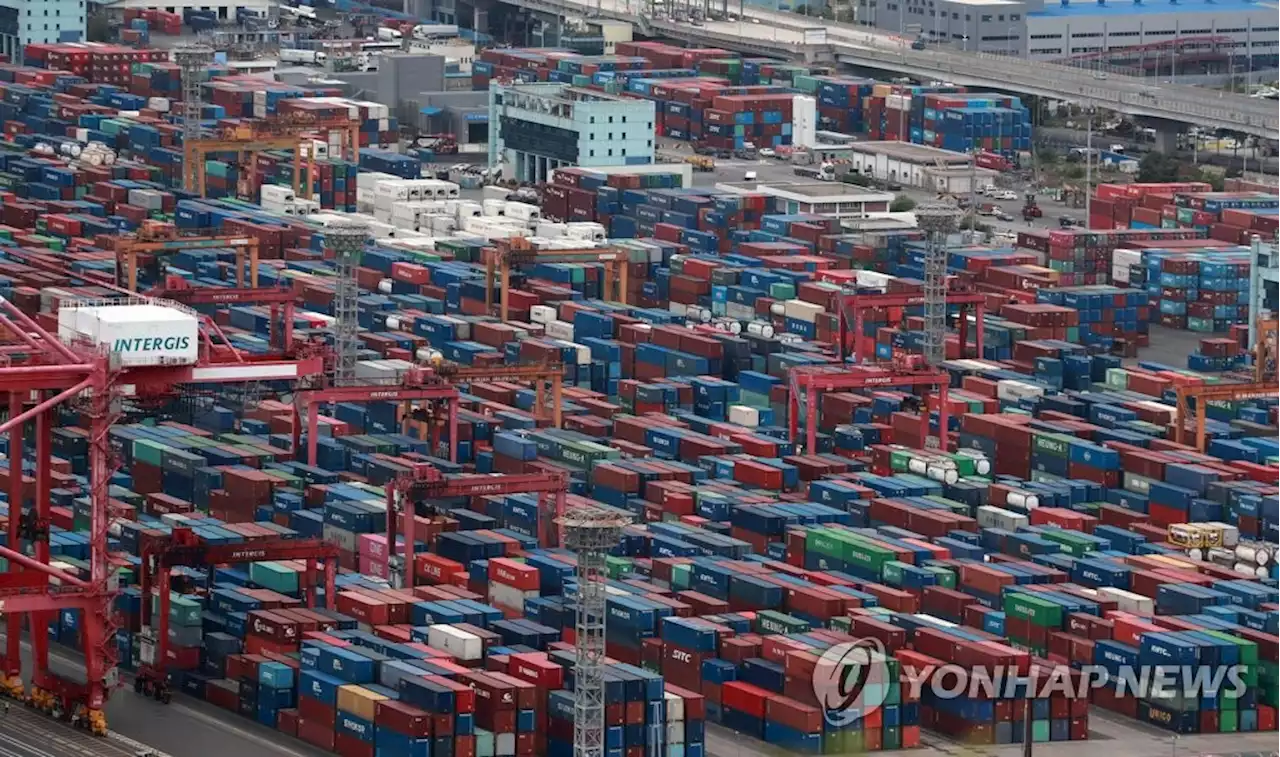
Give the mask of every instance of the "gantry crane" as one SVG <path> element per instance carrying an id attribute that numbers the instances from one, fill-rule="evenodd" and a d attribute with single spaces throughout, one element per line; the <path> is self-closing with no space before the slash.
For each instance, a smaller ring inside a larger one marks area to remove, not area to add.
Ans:
<path id="1" fill-rule="evenodd" d="M 20 650 L 23 616 L 31 615 L 34 670 L 29 702 L 47 712 L 84 715 L 76 719 L 98 734 L 107 732 L 103 705 L 116 683 L 116 648 L 112 601 L 117 591 L 108 541 L 111 518 L 109 487 L 116 465 L 108 435 L 123 397 L 165 396 L 178 384 L 233 383 L 262 380 L 297 380 L 323 372 L 323 358 L 240 365 L 169 364 L 151 367 L 122 367 L 113 355 L 94 345 L 65 344 L 5 299 L 0 299 L 0 330 L 26 349 L 24 364 L 0 367 L 0 392 L 9 393 L 9 418 L 0 424 L 0 434 L 10 433 L 9 546 L 0 547 L 0 557 L 8 561 L 8 570 L 0 576 L 0 603 L 6 615 L 7 635 L 2 667 L 5 694 L 25 698 Z M 87 403 L 89 455 L 90 553 L 87 581 L 49 564 L 48 525 L 50 521 L 53 410 L 67 400 Z M 65 609 L 82 609 L 86 681 L 83 685 L 58 677 L 49 670 L 47 636 L 42 631 L 51 615 Z M 29 420 L 35 420 L 35 503 L 29 512 L 23 512 L 24 494 L 22 470 L 23 428 Z M 34 558 L 20 550 L 23 537 L 34 542 Z"/>
<path id="2" fill-rule="evenodd" d="M 852 324 L 854 337 L 849 354 L 856 363 L 861 356 L 857 347 L 863 337 L 864 311 L 875 309 L 902 308 L 925 305 L 926 299 L 923 293 L 900 293 L 866 294 L 845 292 L 839 296 L 837 357 L 843 362 L 848 345 L 848 328 Z M 963 356 L 967 341 L 969 308 L 974 308 L 976 329 L 976 356 L 982 358 L 984 343 L 984 320 L 986 296 L 980 293 L 951 290 L 946 293 L 945 306 L 957 306 L 959 310 L 958 331 Z"/>
<path id="3" fill-rule="evenodd" d="M 251 235 L 220 235 L 215 232 L 199 235 L 180 236 L 171 226 L 157 224 L 144 224 L 137 234 L 120 238 L 115 244 L 117 279 L 117 284 L 131 291 L 137 291 L 138 267 L 139 254 L 168 255 L 187 250 L 230 248 L 234 250 L 236 257 L 235 279 L 237 288 L 246 288 L 246 266 L 248 275 L 247 287 L 257 288 L 259 284 L 259 241 Z"/>
<path id="4" fill-rule="evenodd" d="M 487 496 L 528 493 L 538 493 L 539 535 L 542 546 L 552 546 L 555 527 L 564 514 L 569 481 L 567 473 L 553 472 L 522 474 L 445 476 L 430 464 L 394 457 L 390 461 L 409 469 L 386 484 L 387 509 L 386 537 L 390 558 L 390 575 L 394 578 L 399 570 L 403 588 L 412 588 L 414 584 L 414 545 L 416 537 L 416 515 L 432 516 L 433 509 L 422 501 L 458 497 Z M 402 515 L 404 522 L 404 557 L 397 561 L 397 520 Z M 547 507 L 547 497 L 554 498 L 554 508 Z"/>
<path id="5" fill-rule="evenodd" d="M 346 118 L 322 118 L 303 113 L 294 113 L 286 116 L 254 120 L 222 122 L 213 136 L 184 139 L 184 162 L 199 169 L 189 174 L 187 190 L 203 197 L 207 192 L 204 162 L 208 154 L 223 152 L 236 153 L 249 168 L 249 187 L 256 187 L 256 168 L 254 156 L 258 153 L 278 149 L 294 149 L 293 188 L 296 195 L 310 200 L 316 175 L 316 155 L 310 144 L 313 139 L 332 132 L 340 135 L 339 156 L 358 161 L 359 146 L 359 122 Z M 302 182 L 302 166 L 306 163 L 306 181 Z"/>
<path id="6" fill-rule="evenodd" d="M 860 367 L 822 366 L 804 366 L 792 368 L 788 375 L 789 384 L 788 409 L 789 439 L 794 442 L 799 436 L 800 400 L 804 397 L 805 427 L 806 436 L 805 449 L 807 454 L 817 454 L 817 426 L 818 392 L 871 388 L 877 389 L 931 387 L 937 390 L 940 419 L 940 449 L 947 451 L 947 390 L 950 384 L 950 374 L 921 365 L 901 364 L 887 367 L 874 366 Z M 922 440 L 929 439 L 929 410 L 922 405 L 920 409 L 920 431 Z"/>
<path id="7" fill-rule="evenodd" d="M 189 528 L 174 528 L 172 534 L 159 538 L 147 538 L 141 547 L 140 589 L 143 599 L 141 614 L 141 665 L 134 681 L 135 691 L 167 704 L 170 700 L 168 667 L 170 594 L 171 569 L 180 566 L 206 568 L 227 564 L 284 560 L 305 560 L 302 587 L 307 608 L 317 607 L 317 573 L 322 571 L 325 601 L 332 606 L 339 553 L 337 546 L 317 539 L 265 539 L 225 545 L 204 544 Z M 153 620 L 151 597 L 153 588 L 158 592 L 158 609 Z"/>
<path id="8" fill-rule="evenodd" d="M 378 401 L 406 403 L 423 402 L 431 406 L 446 405 L 450 461 L 457 461 L 457 412 L 460 393 L 454 384 L 488 380 L 522 380 L 535 382 L 536 400 L 534 417 L 542 420 L 546 405 L 546 385 L 550 384 L 553 424 L 557 428 L 561 427 L 563 366 L 558 364 L 507 365 L 475 367 L 446 363 L 433 368 L 410 371 L 399 384 L 332 387 L 300 392 L 294 396 L 293 449 L 301 449 L 301 414 L 305 413 L 307 426 L 307 463 L 315 465 L 318 451 L 318 406 L 329 403 L 354 403 Z M 433 450 L 439 445 L 439 431 L 434 421 L 431 426 L 431 445 Z"/>
<path id="9" fill-rule="evenodd" d="M 187 280 L 177 276 L 168 276 L 162 286 L 149 291 L 146 296 L 174 301 L 193 307 L 204 305 L 266 305 L 270 306 L 269 343 L 276 352 L 287 353 L 293 348 L 293 329 L 297 294 L 292 287 L 229 288 L 215 287 L 193 287 Z M 215 323 L 209 320 L 208 324 L 221 335 Z M 242 356 L 236 362 L 245 362 Z"/>
<path id="10" fill-rule="evenodd" d="M 527 238 L 494 239 L 494 246 L 484 250 L 486 269 L 486 313 L 492 313 L 495 279 L 500 285 L 500 320 L 505 323 L 509 321 L 510 272 L 513 267 L 536 262 L 552 263 L 559 262 L 601 262 L 606 264 L 606 284 L 602 297 L 609 298 L 611 285 L 616 285 L 616 302 L 627 304 L 628 278 L 628 256 L 625 250 L 617 248 L 589 248 L 570 250 L 538 250 Z"/>
<path id="11" fill-rule="evenodd" d="M 1217 401 L 1230 402 L 1254 399 L 1274 399 L 1277 395 L 1277 385 L 1275 380 L 1255 383 L 1234 383 L 1192 386 L 1175 386 L 1175 409 L 1173 423 L 1173 440 L 1180 444 L 1185 444 L 1187 437 L 1187 421 L 1192 411 L 1191 400 L 1195 400 L 1195 448 L 1202 452 L 1206 449 L 1206 416 L 1205 412 L 1207 403 Z"/>

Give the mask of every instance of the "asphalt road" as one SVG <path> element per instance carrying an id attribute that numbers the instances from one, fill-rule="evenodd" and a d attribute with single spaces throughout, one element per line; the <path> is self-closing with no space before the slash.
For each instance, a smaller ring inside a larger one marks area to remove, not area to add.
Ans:
<path id="1" fill-rule="evenodd" d="M 7 714 L 0 714 L 0 755 L 7 757 L 135 757 L 137 747 L 120 741 L 93 737 L 82 731 L 51 720 L 43 715 L 14 703 Z"/>
<path id="2" fill-rule="evenodd" d="M 89 740 L 90 746 L 103 745 L 100 751 L 70 751 L 18 752 L 18 757 L 133 757 L 135 750 L 131 743 L 136 742 L 176 757 L 318 757 L 330 754 L 247 719 L 191 698 L 176 695 L 172 704 L 164 705 L 135 694 L 128 680 L 125 687 L 113 693 L 106 708 L 109 729 L 124 740 L 96 739 L 35 713 L 23 712 L 29 749 L 56 736 L 68 734 Z M 55 673 L 83 680 L 83 661 L 56 647 L 51 648 L 50 665 Z M 0 757 L 16 757 L 7 753 L 3 736 L 10 732 L 6 724 L 0 721 Z M 31 664 L 29 644 L 23 642 L 24 669 L 30 672 Z M 19 712 L 15 706 L 10 716 Z"/>

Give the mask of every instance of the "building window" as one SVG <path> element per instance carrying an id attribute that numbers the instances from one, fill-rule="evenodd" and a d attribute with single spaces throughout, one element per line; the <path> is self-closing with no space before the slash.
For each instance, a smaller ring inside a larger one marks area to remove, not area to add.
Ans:
<path id="1" fill-rule="evenodd" d="M 614 133 L 610 132 L 609 134 L 608 132 L 608 138 L 611 142 L 614 138 Z"/>
<path id="2" fill-rule="evenodd" d="M 608 155 L 609 157 L 613 157 L 613 149 L 609 149 L 608 151 Z"/>
<path id="3" fill-rule="evenodd" d="M 626 155 L 626 150 L 624 147 L 620 152 L 621 156 L 625 157 Z"/>
<path id="4" fill-rule="evenodd" d="M 625 115 L 621 117 L 621 121 L 622 123 L 626 123 L 627 120 Z"/>
<path id="5" fill-rule="evenodd" d="M 653 141 L 651 140 L 647 140 L 647 147 L 652 148 L 653 146 Z"/>
<path id="6" fill-rule="evenodd" d="M 589 152 L 589 156 L 592 157 L 595 155 L 594 150 L 590 150 Z"/>
<path id="7" fill-rule="evenodd" d="M 1016 22 L 1021 20 L 1021 18 L 1020 14 L 1011 14 L 1010 17 L 1010 21 Z"/>
<path id="8" fill-rule="evenodd" d="M 614 122 L 614 118 L 613 116 L 609 116 L 609 123 L 613 123 Z"/>
<path id="9" fill-rule="evenodd" d="M 984 23 L 990 23 L 992 19 L 991 15 L 982 15 L 980 20 Z M 966 20 L 969 18 L 966 16 Z M 1000 18 L 1003 20 L 1003 17 Z"/>
<path id="10" fill-rule="evenodd" d="M 595 118 L 596 117 L 592 116 L 590 118 L 590 123 L 593 124 L 595 123 Z"/>

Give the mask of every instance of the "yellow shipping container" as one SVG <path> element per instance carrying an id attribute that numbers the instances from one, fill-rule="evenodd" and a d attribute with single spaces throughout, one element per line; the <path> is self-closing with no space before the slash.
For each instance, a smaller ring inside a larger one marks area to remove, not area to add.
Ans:
<path id="1" fill-rule="evenodd" d="M 357 685 L 346 685 L 339 687 L 337 697 L 337 709 L 371 722 L 375 720 L 376 703 L 388 698 Z"/>

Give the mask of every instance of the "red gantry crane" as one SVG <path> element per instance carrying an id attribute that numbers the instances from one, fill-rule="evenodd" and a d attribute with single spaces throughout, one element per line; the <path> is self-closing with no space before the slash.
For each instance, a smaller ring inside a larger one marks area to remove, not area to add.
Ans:
<path id="1" fill-rule="evenodd" d="M 837 357 L 843 361 L 847 350 L 856 362 L 860 357 L 858 345 L 863 336 L 864 315 L 867 310 L 923 306 L 926 301 L 924 293 L 913 293 L 871 294 L 841 293 L 838 309 L 839 338 L 837 344 Z M 963 356 L 966 349 L 968 334 L 969 309 L 973 307 L 976 318 L 976 356 L 981 358 L 984 345 L 984 320 L 986 296 L 982 293 L 951 290 L 946 293 L 945 305 L 959 307 L 958 334 Z M 853 328 L 853 343 L 849 346 L 848 331 L 850 324 Z"/>
<path id="2" fill-rule="evenodd" d="M 557 428 L 561 427 L 563 364 L 502 365 L 481 367 L 444 363 L 432 369 L 419 369 L 409 372 L 399 384 L 332 387 L 298 393 L 294 399 L 293 448 L 300 449 L 302 422 L 299 415 L 305 411 L 307 428 L 307 462 L 314 466 L 318 452 L 318 406 L 328 403 L 355 403 L 379 401 L 407 403 L 422 402 L 432 406 L 445 405 L 446 411 L 450 461 L 457 461 L 457 409 L 461 395 L 454 384 L 475 381 L 521 380 L 534 382 L 537 395 L 535 403 L 535 418 L 542 419 L 546 406 L 546 385 L 550 386 L 552 423 Z M 439 427 L 432 422 L 430 442 L 434 451 L 439 443 Z"/>
<path id="3" fill-rule="evenodd" d="M 5 351 L 9 363 L 0 369 L 0 391 L 9 394 L 9 418 L 0 424 L 0 434 L 10 433 L 8 545 L 0 550 L 9 567 L 0 577 L 0 608 L 6 619 L 6 645 L 0 664 L 4 692 L 47 712 L 74 716 L 96 734 L 106 734 L 105 701 L 117 682 L 115 630 L 112 603 L 117 591 L 113 560 L 108 551 L 108 533 L 113 514 L 109 507 L 109 485 L 117 463 L 107 436 L 124 399 L 168 396 L 176 385 L 300 379 L 323 372 L 323 358 L 214 365 L 200 361 L 170 360 L 157 365 L 122 365 L 121 355 L 105 346 L 86 342 L 65 343 L 6 300 L 0 300 L 0 332 L 12 339 Z M 81 402 L 89 428 L 90 569 L 86 579 L 49 565 L 53 412 L 60 403 Z M 63 609 L 82 609 L 86 681 L 80 683 L 54 675 L 49 669 L 47 635 L 42 632 L 52 616 Z M 21 460 L 24 423 L 35 420 L 34 505 L 26 511 Z M 30 616 L 34 662 L 30 697 L 26 696 L 20 653 L 23 616 Z M 62 308 L 147 304 L 167 305 L 152 299 L 60 304 Z M 20 550 L 22 538 L 34 542 L 34 558 Z"/>
<path id="4" fill-rule="evenodd" d="M 947 448 L 947 389 L 950 383 L 950 375 L 944 371 L 907 365 L 842 367 L 837 365 L 796 367 L 789 371 L 788 419 L 790 440 L 794 442 L 799 436 L 800 400 L 804 397 L 805 429 L 805 449 L 807 454 L 816 454 L 818 396 L 820 392 L 870 388 L 879 389 L 929 387 L 936 389 L 939 403 L 940 447 L 945 452 Z M 929 412 L 923 405 L 920 410 L 920 432 L 922 441 L 929 439 Z"/>
<path id="5" fill-rule="evenodd" d="M 154 621 L 151 601 L 142 601 L 141 624 L 143 629 L 141 665 L 134 681 L 134 690 L 167 704 L 171 696 L 168 673 L 170 592 L 171 569 L 178 566 L 205 567 L 237 563 L 288 560 L 305 560 L 302 588 L 307 608 L 317 606 L 317 572 L 323 572 L 324 595 L 329 603 L 335 595 L 335 583 L 339 554 L 337 546 L 315 539 L 264 539 L 226 545 L 206 545 L 188 528 L 176 528 L 162 539 L 152 538 L 142 545 L 141 556 L 140 587 L 143 598 L 150 597 L 154 587 L 158 594 L 158 606 Z"/>
<path id="6" fill-rule="evenodd" d="M 564 515 L 569 480 L 567 474 L 560 472 L 522 474 L 445 476 L 430 464 L 392 457 L 393 462 L 408 468 L 408 472 L 393 479 L 386 485 L 387 505 L 387 523 L 386 538 L 391 562 L 391 576 L 396 579 L 398 567 L 403 587 L 411 589 L 415 583 L 413 546 L 416 538 L 417 503 L 427 500 L 463 497 L 538 493 L 540 544 L 552 546 L 553 528 Z M 398 527 L 397 520 L 403 515 L 404 557 L 398 560 L 396 543 Z M 554 509 L 547 506 L 548 496 L 554 500 Z M 563 544 L 562 538 L 555 543 Z"/>

